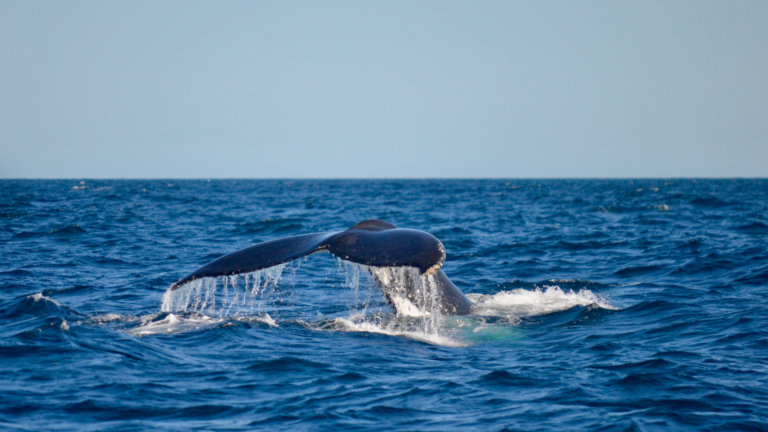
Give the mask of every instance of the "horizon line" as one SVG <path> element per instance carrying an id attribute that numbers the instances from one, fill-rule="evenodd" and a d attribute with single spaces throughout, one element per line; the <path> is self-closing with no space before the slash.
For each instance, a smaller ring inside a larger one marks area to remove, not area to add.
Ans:
<path id="1" fill-rule="evenodd" d="M 701 177 L 689 176 L 677 176 L 675 177 L 68 177 L 52 178 L 12 177 L 0 177 L 0 181 L 18 180 L 35 181 L 45 180 L 50 181 L 64 181 L 68 180 L 77 181 L 96 181 L 100 180 L 105 181 L 131 180 L 148 181 L 162 180 L 185 181 L 223 181 L 240 180 L 263 181 L 307 180 L 316 181 L 378 181 L 383 180 L 406 181 L 455 180 L 766 180 L 768 176 L 762 177 L 757 176 L 753 177 L 749 176 L 736 177 L 726 176 Z"/>

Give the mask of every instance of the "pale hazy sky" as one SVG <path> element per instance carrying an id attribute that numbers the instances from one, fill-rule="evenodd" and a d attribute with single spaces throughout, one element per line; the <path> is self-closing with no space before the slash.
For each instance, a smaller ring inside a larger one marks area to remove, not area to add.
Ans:
<path id="1" fill-rule="evenodd" d="M 378 1 L 241 2 L 155 1 L 0 1 L 0 178 L 50 178 L 523 177 L 675 177 L 768 176 L 768 1 Z"/>

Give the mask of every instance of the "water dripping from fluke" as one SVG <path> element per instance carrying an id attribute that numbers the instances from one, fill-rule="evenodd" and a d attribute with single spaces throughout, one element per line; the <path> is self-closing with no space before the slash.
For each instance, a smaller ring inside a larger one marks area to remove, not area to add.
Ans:
<path id="1" fill-rule="evenodd" d="M 377 285 L 396 314 L 375 313 L 367 313 L 370 297 L 364 302 L 362 311 L 346 317 L 339 317 L 317 323 L 314 327 L 324 330 L 374 333 L 407 337 L 413 339 L 440 345 L 461 346 L 465 344 L 453 337 L 454 330 L 444 324 L 446 317 L 442 312 L 442 305 L 435 275 L 421 274 L 418 268 L 410 267 L 373 267 L 337 259 L 339 267 L 345 274 L 345 286 L 358 292 L 362 286 Z"/>
<path id="2" fill-rule="evenodd" d="M 161 312 L 182 313 L 197 313 L 212 317 L 222 318 L 227 317 L 252 316 L 261 313 L 268 312 L 269 295 L 273 293 L 278 286 L 286 264 L 276 266 L 249 273 L 227 276 L 201 278 L 191 282 L 176 290 L 168 289 L 163 296 L 161 308 Z"/>

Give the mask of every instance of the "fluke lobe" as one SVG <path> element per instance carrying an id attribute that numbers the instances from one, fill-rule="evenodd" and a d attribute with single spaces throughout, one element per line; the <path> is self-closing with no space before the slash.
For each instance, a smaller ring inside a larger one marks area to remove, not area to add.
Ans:
<path id="1" fill-rule="evenodd" d="M 396 281 L 372 270 L 373 278 L 384 294 L 391 307 L 399 314 L 408 314 L 407 310 L 416 299 L 434 295 L 442 315 L 469 315 L 472 303 L 450 280 L 441 269 L 446 257 L 443 245 L 437 238 L 423 231 L 399 228 L 389 223 L 378 220 L 365 220 L 344 231 L 300 235 L 264 242 L 223 256 L 207 264 L 173 284 L 171 289 L 175 290 L 187 283 L 200 278 L 226 276 L 253 272 L 288 262 L 317 252 L 326 251 L 341 259 L 375 268 L 409 267 L 418 269 L 419 274 L 428 277 L 430 283 L 424 284 L 425 277 L 414 277 L 407 273 Z M 424 289 L 436 291 L 424 293 Z"/>

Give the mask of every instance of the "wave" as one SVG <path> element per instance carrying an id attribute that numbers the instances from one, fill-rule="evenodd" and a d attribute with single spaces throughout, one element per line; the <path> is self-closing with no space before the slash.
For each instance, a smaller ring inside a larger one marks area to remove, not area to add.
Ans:
<path id="1" fill-rule="evenodd" d="M 57 306 L 61 306 L 61 304 L 55 300 L 42 294 L 43 293 L 36 293 L 36 294 L 28 296 L 27 298 L 32 300 L 36 303 L 42 301 L 48 302 L 52 303 Z"/>

